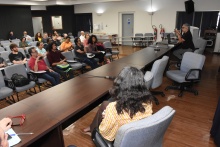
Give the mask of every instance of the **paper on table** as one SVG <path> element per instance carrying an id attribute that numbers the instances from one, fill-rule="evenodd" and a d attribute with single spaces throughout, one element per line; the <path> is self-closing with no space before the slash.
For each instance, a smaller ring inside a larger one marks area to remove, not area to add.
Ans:
<path id="1" fill-rule="evenodd" d="M 19 143 L 21 140 L 17 135 L 13 136 L 10 137 L 12 137 L 9 141 L 8 139 L 9 145 L 10 147 L 15 145 Z M 10 135 L 11 134 L 16 134 L 12 128 L 10 129 L 6 132 L 4 132 Z"/>

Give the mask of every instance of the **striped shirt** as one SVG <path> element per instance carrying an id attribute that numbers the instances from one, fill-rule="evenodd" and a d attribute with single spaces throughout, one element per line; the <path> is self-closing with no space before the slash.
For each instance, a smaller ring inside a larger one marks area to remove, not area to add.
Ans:
<path id="1" fill-rule="evenodd" d="M 145 111 L 144 113 L 138 112 L 134 115 L 132 119 L 130 117 L 128 113 L 124 111 L 123 114 L 118 115 L 117 113 L 116 106 L 116 102 L 110 102 L 106 108 L 105 112 L 105 116 L 101 123 L 99 127 L 99 130 L 102 136 L 106 139 L 110 141 L 113 141 L 115 138 L 115 134 L 116 136 L 117 131 L 121 126 L 130 122 L 136 121 L 149 116 L 152 115 L 152 104 L 143 104 L 145 109 Z"/>

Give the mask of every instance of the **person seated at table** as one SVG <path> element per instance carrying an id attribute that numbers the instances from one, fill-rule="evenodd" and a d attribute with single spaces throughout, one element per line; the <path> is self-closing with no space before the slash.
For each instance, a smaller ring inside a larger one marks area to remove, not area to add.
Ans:
<path id="1" fill-rule="evenodd" d="M 19 43 L 19 47 L 22 48 L 28 47 L 29 46 L 27 42 L 25 37 L 23 37 L 19 40 L 21 40 Z"/>
<path id="2" fill-rule="evenodd" d="M 147 89 L 142 71 L 141 71 L 134 67 L 124 67 L 114 81 L 112 87 L 109 91 L 110 95 L 112 96 L 111 101 L 104 101 L 97 112 L 97 113 L 90 126 L 82 130 L 84 134 L 88 134 L 98 127 L 101 134 L 106 140 L 113 141 L 118 130 L 122 125 L 135 121 L 145 118 L 153 114 L 152 107 L 152 103 L 153 97 Z"/>
<path id="3" fill-rule="evenodd" d="M 40 41 L 41 42 L 43 37 L 42 36 L 42 35 L 39 31 L 35 36 L 35 41 Z"/>
<path id="4" fill-rule="evenodd" d="M 11 40 L 16 39 L 15 35 L 14 35 L 13 31 L 10 31 L 9 34 L 8 39 Z"/>
<path id="5" fill-rule="evenodd" d="M 4 119 L 0 120 L 0 146 L 3 147 L 8 147 L 9 146 L 8 139 L 8 134 L 4 133 L 7 131 L 11 128 L 12 122 L 13 121 L 9 118 L 2 118 Z"/>
<path id="6" fill-rule="evenodd" d="M 81 42 L 84 42 L 85 38 L 85 34 L 84 31 L 81 31 L 80 34 L 81 34 L 79 38 L 80 38 Z"/>
<path id="7" fill-rule="evenodd" d="M 63 44 L 60 45 L 60 51 L 65 52 L 73 50 L 73 45 L 71 41 L 70 42 L 70 37 L 68 37 L 70 36 L 66 37 L 65 41 L 61 43 Z"/>
<path id="8" fill-rule="evenodd" d="M 177 57 L 177 58 L 181 60 L 183 56 L 184 53 L 186 52 L 190 52 L 194 51 L 195 47 L 193 42 L 192 35 L 190 31 L 190 25 L 186 23 L 182 25 L 182 30 L 183 34 L 181 36 L 180 30 L 179 32 L 176 28 L 175 32 L 178 38 L 178 45 L 174 48 L 173 55 Z"/>
<path id="9" fill-rule="evenodd" d="M 97 45 L 96 44 L 98 41 L 96 36 L 95 35 L 91 35 L 89 38 L 88 42 L 88 46 L 86 50 L 87 53 L 91 53 L 95 55 L 94 58 L 98 58 L 99 60 L 99 62 L 102 66 L 104 63 L 105 57 L 105 53 L 103 53 L 97 49 Z"/>
<path id="10" fill-rule="evenodd" d="M 62 43 L 58 40 L 56 35 L 53 35 L 52 39 L 54 43 L 55 41 L 56 45 L 56 46 L 60 46 L 61 44 Z"/>
<path id="11" fill-rule="evenodd" d="M 9 60 L 14 64 L 25 64 L 27 62 L 25 57 L 22 53 L 18 51 L 18 46 L 15 44 L 10 44 L 10 48 L 12 52 L 9 54 Z"/>
<path id="12" fill-rule="evenodd" d="M 5 67 L 6 67 L 6 64 L 3 58 L 1 56 L 0 58 L 0 68 Z M 1 55 L 1 52 L 0 54 Z"/>
<path id="13" fill-rule="evenodd" d="M 68 65 L 67 61 L 66 63 L 66 58 L 63 56 L 59 50 L 57 50 L 57 47 L 55 42 L 53 42 L 49 44 L 48 47 L 49 52 L 47 53 L 47 57 L 50 64 L 53 70 L 60 74 L 64 79 L 65 80 L 66 80 L 70 79 L 74 77 L 72 68 L 69 68 L 65 71 L 58 67 L 66 65 Z"/>
<path id="14" fill-rule="evenodd" d="M 44 56 L 42 57 L 46 56 L 47 52 L 44 48 L 44 46 L 43 42 L 37 42 L 36 44 L 37 48 L 36 49 L 37 51 L 39 56 Z"/>
<path id="15" fill-rule="evenodd" d="M 31 56 L 31 57 L 28 63 L 31 70 L 33 70 L 35 72 L 42 71 L 46 71 L 43 73 L 38 73 L 35 75 L 39 78 L 42 78 L 48 80 L 52 85 L 53 86 L 60 84 L 60 75 L 56 72 L 55 72 L 47 66 L 44 60 L 42 55 L 38 54 L 37 49 L 36 51 L 35 47 L 32 47 L 28 49 L 28 51 Z"/>
<path id="16" fill-rule="evenodd" d="M 97 68 L 98 66 L 97 62 L 96 60 L 92 58 L 88 58 L 85 51 L 84 52 L 84 47 L 81 42 L 80 38 L 76 37 L 74 41 L 76 46 L 75 47 L 74 51 L 77 57 L 81 59 L 82 61 L 83 62 L 87 64 L 93 69 Z"/>

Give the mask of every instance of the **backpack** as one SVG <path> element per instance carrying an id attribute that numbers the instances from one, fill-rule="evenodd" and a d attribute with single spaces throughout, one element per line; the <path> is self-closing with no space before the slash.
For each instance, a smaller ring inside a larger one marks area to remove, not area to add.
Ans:
<path id="1" fill-rule="evenodd" d="M 11 79 L 13 83 L 15 86 L 16 87 L 21 87 L 29 84 L 30 82 L 30 80 L 22 75 L 20 75 L 16 73 L 12 75 Z"/>

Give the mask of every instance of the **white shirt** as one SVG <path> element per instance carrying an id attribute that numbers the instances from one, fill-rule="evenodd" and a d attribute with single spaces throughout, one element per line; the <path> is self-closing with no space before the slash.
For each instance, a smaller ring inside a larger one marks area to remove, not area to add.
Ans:
<path id="1" fill-rule="evenodd" d="M 80 38 L 81 42 L 84 42 L 85 38 L 86 37 L 81 35 L 79 38 Z"/>

